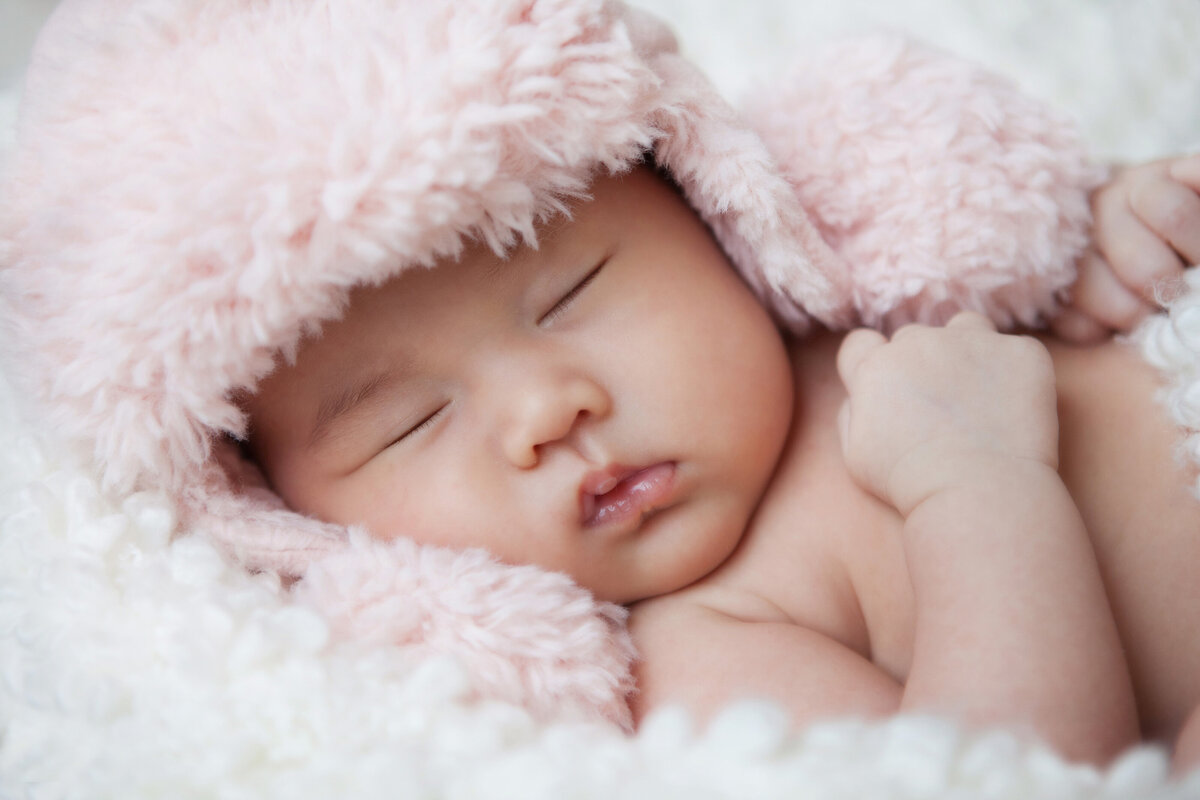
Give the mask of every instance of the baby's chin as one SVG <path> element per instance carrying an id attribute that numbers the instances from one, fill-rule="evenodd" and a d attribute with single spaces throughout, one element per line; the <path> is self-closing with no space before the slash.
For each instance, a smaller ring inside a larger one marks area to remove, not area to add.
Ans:
<path id="1" fill-rule="evenodd" d="M 634 563 L 627 565 L 618 565 L 611 576 L 587 575 L 573 576 L 577 583 L 587 589 L 599 600 L 627 605 L 670 595 L 703 584 L 718 572 L 736 549 L 746 529 L 745 523 L 738 525 L 734 524 L 693 531 L 694 536 L 686 537 L 684 542 L 670 542 L 668 536 L 659 537 L 664 541 L 652 543 L 638 554 Z"/>

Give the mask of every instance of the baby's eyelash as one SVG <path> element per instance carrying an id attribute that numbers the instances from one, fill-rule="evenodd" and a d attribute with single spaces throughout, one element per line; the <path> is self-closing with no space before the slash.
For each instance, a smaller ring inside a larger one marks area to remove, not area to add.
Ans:
<path id="1" fill-rule="evenodd" d="M 406 439 L 415 434 L 431 426 L 448 406 L 447 404 L 440 407 L 392 441 L 392 445 Z"/>
<path id="2" fill-rule="evenodd" d="M 539 326 L 552 322 L 559 318 L 582 292 L 596 277 L 608 262 L 607 256 L 573 287 L 547 312 L 536 322 Z"/>

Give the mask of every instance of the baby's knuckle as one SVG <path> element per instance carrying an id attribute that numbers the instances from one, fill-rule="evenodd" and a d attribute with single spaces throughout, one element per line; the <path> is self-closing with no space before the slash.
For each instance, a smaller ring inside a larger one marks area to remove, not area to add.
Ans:
<path id="1" fill-rule="evenodd" d="M 959 323 L 966 322 L 979 324 L 990 323 L 990 318 L 984 314 L 978 311 L 970 309 L 958 310 L 949 321 Z"/>
<path id="2" fill-rule="evenodd" d="M 1050 359 L 1049 350 L 1041 339 L 1031 334 L 1008 334 L 1005 338 L 1016 348 L 1030 357 L 1040 359 Z"/>
<path id="3" fill-rule="evenodd" d="M 881 372 L 885 372 L 891 369 L 896 359 L 896 348 L 890 344 L 876 348 L 868 353 L 864 354 L 859 364 L 858 372 L 862 379 L 869 379 Z"/>
<path id="4" fill-rule="evenodd" d="M 1116 238 L 1106 244 L 1101 256 L 1113 273 L 1119 276 L 1121 280 L 1127 281 L 1135 278 L 1139 266 L 1145 261 L 1145 255 L 1136 242 L 1126 238 Z M 1079 281 L 1088 280 L 1095 282 L 1088 273 L 1082 273 Z"/>
<path id="5" fill-rule="evenodd" d="M 1131 329 L 1143 319 L 1148 312 L 1148 307 L 1131 296 L 1127 296 L 1127 300 L 1115 305 L 1107 317 L 1110 326 L 1119 331 L 1126 331 Z M 1147 292 L 1153 293 L 1152 287 L 1148 287 Z"/>
<path id="6" fill-rule="evenodd" d="M 1141 294 L 1141 300 L 1148 302 L 1155 302 L 1155 292 L 1159 285 L 1178 276 L 1182 267 L 1176 258 L 1167 253 L 1157 256 L 1144 257 L 1140 265 L 1139 274 L 1132 278 L 1133 288 Z M 1138 298 L 1130 296 L 1131 304 L 1130 311 L 1140 313 L 1141 308 Z"/>
<path id="7" fill-rule="evenodd" d="M 1117 174 L 1114 183 L 1124 184 L 1135 189 L 1162 179 L 1168 172 L 1170 164 L 1170 159 L 1161 159 L 1156 161 L 1152 161 L 1122 168 Z"/>
<path id="8" fill-rule="evenodd" d="M 889 340 L 890 344 L 896 344 L 912 338 L 912 337 L 921 335 L 927 326 L 920 323 L 913 322 L 904 324 L 893 332 Z"/>
<path id="9" fill-rule="evenodd" d="M 1110 184 L 1098 190 L 1092 195 L 1090 203 L 1094 219 L 1098 222 L 1109 219 L 1123 212 L 1127 207 L 1128 202 L 1126 198 L 1127 187 L 1114 184 Z"/>
<path id="10" fill-rule="evenodd" d="M 1152 295 L 1155 285 L 1162 280 L 1170 278 L 1178 272 L 1179 264 L 1169 253 L 1149 253 L 1139 248 L 1132 242 L 1114 243 L 1107 255 L 1113 273 L 1121 283 L 1148 298 Z"/>
<path id="11" fill-rule="evenodd" d="M 1138 204 L 1139 213 L 1159 232 L 1168 235 L 1181 232 L 1196 223 L 1191 205 L 1174 196 L 1162 195 L 1156 195 L 1151 198 L 1142 200 Z"/>
<path id="12" fill-rule="evenodd" d="M 1030 367 L 1053 371 L 1053 361 L 1049 351 L 1042 341 L 1031 335 L 1006 336 L 1010 350 L 1013 354 L 1014 359 Z"/>

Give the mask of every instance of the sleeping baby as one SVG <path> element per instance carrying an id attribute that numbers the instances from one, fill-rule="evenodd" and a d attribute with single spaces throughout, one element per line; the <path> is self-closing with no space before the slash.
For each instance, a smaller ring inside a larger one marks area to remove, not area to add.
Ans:
<path id="1" fill-rule="evenodd" d="M 738 698 L 765 698 L 787 707 L 798 724 L 838 714 L 881 715 L 912 709 L 1027 730 L 1079 759 L 1104 760 L 1141 737 L 1177 744 L 1181 763 L 1200 751 L 1200 723 L 1186 724 L 1200 700 L 1200 595 L 1192 580 L 1200 513 L 1173 449 L 1179 436 L 1154 399 L 1159 377 L 1111 333 L 1129 331 L 1200 256 L 1200 158 L 1131 167 L 1102 182 L 1061 118 L 979 69 L 891 38 L 864 39 L 816 58 L 757 103 L 753 129 L 716 96 L 658 21 L 616 3 L 573 0 L 410 1 L 66 0 L 43 34 L 28 78 L 20 131 L 0 202 L 0 288 L 14 382 L 63 447 L 95 463 L 109 491 L 165 490 L 186 523 L 248 568 L 296 580 L 363 529 L 377 540 L 492 553 L 502 564 L 425 560 L 421 580 L 459 591 L 444 618 L 420 617 L 437 602 L 402 603 L 412 637 L 449 651 L 498 653 L 481 684 L 521 684 L 523 692 L 627 715 L 621 667 L 572 684 L 582 634 L 513 654 L 501 634 L 509 596 L 486 593 L 494 577 L 561 572 L 606 609 L 599 648 L 621 641 L 623 610 L 638 653 L 632 717 L 678 702 L 702 716 Z M 479 607 L 498 612 L 456 641 L 448 630 Z M 1057 336 L 1000 334 L 995 327 L 1049 322 Z"/>
<path id="2" fill-rule="evenodd" d="M 1155 376 L 1128 347 L 1110 341 L 1087 347 L 998 333 L 985 316 L 961 313 L 942 328 L 903 326 L 889 340 L 873 330 L 785 338 L 736 274 L 702 222 L 665 180 L 640 167 L 619 177 L 597 177 L 588 200 L 543 227 L 538 243 L 502 257 L 480 244 L 448 264 L 354 291 L 343 316 L 310 339 L 248 399 L 251 450 L 275 489 L 294 508 L 323 519 L 455 548 L 484 547 L 504 560 L 564 572 L 599 597 L 632 606 L 630 622 L 639 653 L 637 711 L 674 701 L 705 711 L 746 695 L 779 701 L 801 721 L 841 713 L 883 714 L 908 709 L 943 711 L 976 722 L 1026 725 L 1074 756 L 1102 759 L 1145 734 L 1172 740 L 1200 695 L 1200 642 L 1191 631 L 1200 607 L 1190 574 L 1200 554 L 1200 511 L 1172 454 L 1175 433 L 1154 406 Z M 1073 312 L 1093 321 L 1125 298 L 1098 295 Z M 1131 210 L 1112 223 L 1141 226 Z"/>

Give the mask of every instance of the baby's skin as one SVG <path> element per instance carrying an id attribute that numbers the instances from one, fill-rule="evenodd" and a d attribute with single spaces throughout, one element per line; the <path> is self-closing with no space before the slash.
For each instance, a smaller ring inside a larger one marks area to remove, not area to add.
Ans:
<path id="1" fill-rule="evenodd" d="M 979 315 L 961 314 L 943 329 L 906 326 L 889 339 L 871 330 L 790 339 L 780 334 L 691 209 L 664 180 L 642 169 L 596 180 L 590 201 L 541 229 L 539 248 L 520 247 L 504 259 L 479 245 L 433 270 L 411 270 L 383 285 L 355 290 L 343 317 L 303 344 L 293 364 L 281 365 L 248 401 L 252 450 L 275 489 L 292 507 L 333 522 L 364 525 L 378 537 L 411 536 L 436 545 L 487 548 L 505 560 L 565 572 L 601 598 L 630 605 L 632 633 L 640 650 L 635 716 L 667 703 L 683 703 L 702 716 L 731 700 L 760 697 L 781 703 L 800 724 L 833 715 L 929 710 L 973 724 L 1003 724 L 1031 730 L 1071 756 L 1101 761 L 1142 736 L 1173 742 L 1200 696 L 1200 590 L 1193 574 L 1200 559 L 1200 505 L 1188 493 L 1189 476 L 1172 455 L 1177 435 L 1154 399 L 1157 377 L 1130 348 L 1110 341 L 1091 346 L 999 334 Z M 1077 298 L 1063 327 L 1081 341 L 1110 325 L 1085 296 Z M 1125 292 L 1140 280 L 1100 249 L 1094 259 Z"/>

